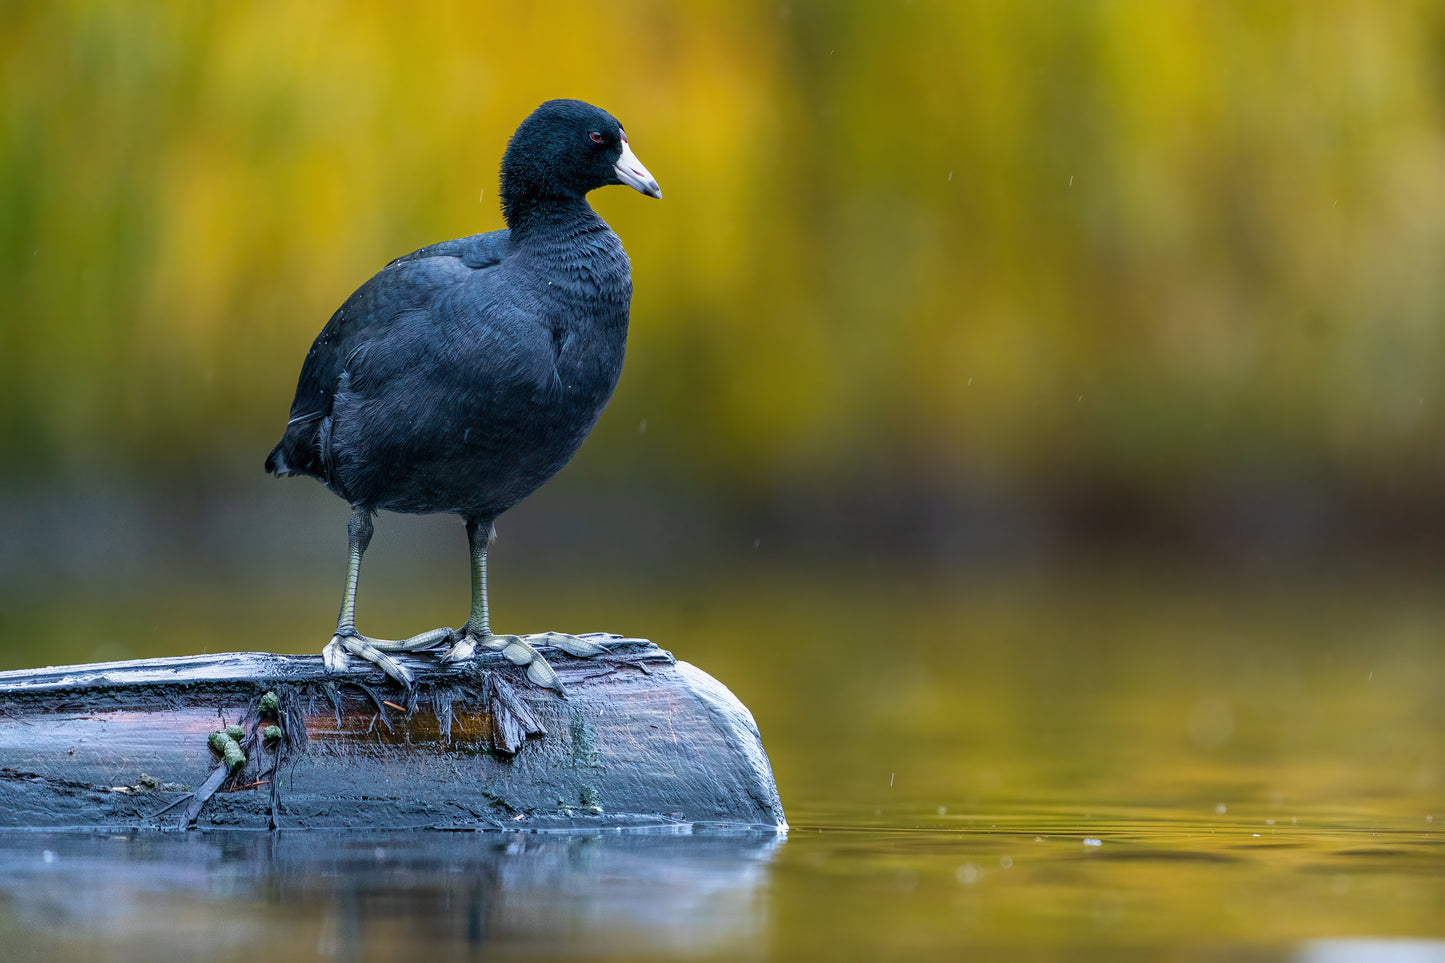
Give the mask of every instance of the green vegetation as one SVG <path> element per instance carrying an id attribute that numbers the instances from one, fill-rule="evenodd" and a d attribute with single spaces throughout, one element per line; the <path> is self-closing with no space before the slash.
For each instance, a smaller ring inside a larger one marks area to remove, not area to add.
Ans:
<path id="1" fill-rule="evenodd" d="M 230 730 L 238 727 L 227 727 L 227 729 L 214 731 L 209 735 L 208 742 L 211 748 L 217 755 L 221 756 L 228 770 L 233 773 L 245 765 L 247 759 L 237 740 Z"/>

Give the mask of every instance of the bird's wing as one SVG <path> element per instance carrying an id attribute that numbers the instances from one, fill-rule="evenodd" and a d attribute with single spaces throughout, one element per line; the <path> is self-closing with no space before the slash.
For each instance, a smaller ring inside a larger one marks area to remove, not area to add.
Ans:
<path id="1" fill-rule="evenodd" d="M 361 374 L 370 348 L 394 322 L 405 316 L 428 311 L 447 275 L 492 269 L 507 255 L 510 231 L 502 230 L 430 245 L 392 261 L 346 300 L 317 336 L 303 363 L 285 434 L 265 464 L 268 471 L 303 473 L 326 479 L 323 424 L 331 414 L 337 391 L 344 376 L 349 380 Z"/>
<path id="2" fill-rule="evenodd" d="M 501 230 L 433 244 L 396 259 L 391 265 L 433 257 L 457 257 L 468 267 L 479 270 L 500 263 L 509 250 L 510 230 Z"/>

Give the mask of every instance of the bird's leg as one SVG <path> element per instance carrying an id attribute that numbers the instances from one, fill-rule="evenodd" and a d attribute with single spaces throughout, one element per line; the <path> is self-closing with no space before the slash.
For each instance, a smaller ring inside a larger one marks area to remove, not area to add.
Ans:
<path id="1" fill-rule="evenodd" d="M 471 608 L 467 622 L 455 635 L 453 645 L 442 657 L 444 661 L 462 661 L 474 656 L 476 644 L 480 643 L 490 648 L 500 648 L 506 641 L 497 646 L 489 643 L 502 637 L 492 636 L 489 626 L 486 581 L 486 563 L 488 547 L 494 535 L 494 528 L 488 523 L 468 518 L 466 523 L 471 565 Z"/>
<path id="2" fill-rule="evenodd" d="M 339 671 L 348 663 L 347 653 L 354 654 L 375 664 L 391 677 L 407 687 L 412 683 L 413 673 L 385 652 L 391 651 L 409 651 L 433 647 L 450 638 L 453 631 L 449 628 L 436 629 L 401 641 L 373 639 L 359 634 L 355 628 L 355 605 L 361 560 L 373 534 L 373 526 L 369 510 L 354 505 L 348 527 L 348 572 L 336 632 L 332 639 L 323 650 L 323 659 L 328 671 Z"/>
<path id="3" fill-rule="evenodd" d="M 470 615 L 465 625 L 454 637 L 454 644 L 442 657 L 444 661 L 460 661 L 473 657 L 477 645 L 500 652 L 516 665 L 525 667 L 529 679 L 536 684 L 562 693 L 563 688 L 554 669 L 531 643 L 552 644 L 575 656 L 590 657 L 605 651 L 602 646 L 585 639 L 559 633 L 547 633 L 525 636 L 492 634 L 489 624 L 486 582 L 486 565 L 487 551 L 496 531 L 490 523 L 468 518 L 466 526 L 471 557 L 472 603 Z"/>
<path id="4" fill-rule="evenodd" d="M 495 530 L 492 525 L 468 518 L 466 526 L 471 564 L 471 607 L 468 619 L 461 633 L 463 641 L 468 637 L 485 638 L 493 637 L 489 625 L 489 619 L 486 578 L 487 574 L 487 555 L 490 543 L 495 537 Z"/>

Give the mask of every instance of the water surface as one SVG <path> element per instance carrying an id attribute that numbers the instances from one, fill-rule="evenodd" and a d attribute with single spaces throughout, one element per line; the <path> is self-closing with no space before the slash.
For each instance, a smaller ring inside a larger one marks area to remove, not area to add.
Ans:
<path id="1" fill-rule="evenodd" d="M 725 681 L 755 712 L 774 765 L 792 829 L 786 837 L 673 833 L 328 835 L 311 833 L 88 836 L 19 833 L 0 836 L 0 939 L 20 959 L 254 958 L 454 958 L 935 958 L 945 954 L 1015 959 L 1445 960 L 1445 669 L 1439 656 L 1445 607 L 1426 580 L 1339 577 L 1305 583 L 1120 572 L 1033 580 L 741 578 L 704 584 L 596 585 L 560 601 L 543 586 L 507 585 L 499 623 L 645 634 Z M 278 592 L 264 612 L 245 612 L 193 585 L 163 606 L 153 597 L 7 605 L 8 666 L 249 647 L 307 650 L 334 617 L 331 594 L 309 586 Z M 452 587 L 366 597 L 378 631 L 404 633 L 457 607 Z"/>

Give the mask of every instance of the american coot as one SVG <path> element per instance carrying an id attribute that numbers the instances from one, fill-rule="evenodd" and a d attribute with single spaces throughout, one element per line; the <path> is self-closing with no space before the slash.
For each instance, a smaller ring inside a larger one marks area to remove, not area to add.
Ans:
<path id="1" fill-rule="evenodd" d="M 489 628 L 485 561 L 497 516 L 534 491 L 570 461 L 615 389 L 623 362 L 631 295 L 630 264 L 617 236 L 586 202 L 589 190 L 619 183 L 660 199 L 657 183 L 633 154 L 620 123 L 605 111 L 576 100 L 554 100 L 541 105 L 516 129 L 501 163 L 501 205 L 509 229 L 433 244 L 393 261 L 349 297 L 321 331 L 304 361 L 285 433 L 264 464 L 268 473 L 311 475 L 351 504 L 348 571 L 336 634 L 322 652 L 330 670 L 346 665 L 348 652 L 372 661 L 405 685 L 412 673 L 386 653 L 435 649 L 448 661 L 468 659 L 479 645 L 501 650 L 538 684 L 561 690 L 556 674 L 532 643 L 555 645 L 577 656 L 595 655 L 601 647 L 585 639 L 553 633 L 523 637 L 494 635 Z M 360 562 L 373 533 L 372 515 L 381 510 L 403 513 L 456 513 L 465 519 L 472 564 L 472 611 L 462 630 L 434 629 L 402 641 L 374 640 L 355 631 L 354 612 Z"/>

